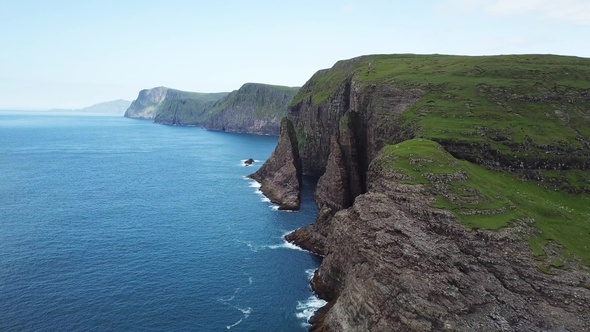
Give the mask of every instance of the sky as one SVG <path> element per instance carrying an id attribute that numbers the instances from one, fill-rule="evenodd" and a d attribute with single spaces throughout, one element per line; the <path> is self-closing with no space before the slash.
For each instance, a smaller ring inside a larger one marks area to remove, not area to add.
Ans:
<path id="1" fill-rule="evenodd" d="M 234 0 L 198 1 L 81 0 L 67 1 L 0 0 L 0 109 L 35 110 L 58 108 L 80 108 L 101 102 L 119 99 L 134 100 L 141 89 L 163 86 L 187 91 L 216 92 L 237 90 L 243 83 L 252 82 L 301 87 L 317 70 L 331 67 L 336 61 L 367 54 L 389 54 L 396 53 L 482 55 L 542 53 L 590 57 L 590 0 L 376 0 L 350 1 L 322 0 L 244 1 Z"/>

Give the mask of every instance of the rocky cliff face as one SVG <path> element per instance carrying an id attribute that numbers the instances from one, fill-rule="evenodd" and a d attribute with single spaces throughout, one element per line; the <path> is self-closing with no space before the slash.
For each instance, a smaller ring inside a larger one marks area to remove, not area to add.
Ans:
<path id="1" fill-rule="evenodd" d="M 559 331 L 563 330 L 580 331 L 590 329 L 590 321 L 586 318 L 590 305 L 590 279 L 587 272 L 572 270 L 553 276 L 539 273 L 526 245 L 518 235 L 507 229 L 499 231 L 473 230 L 459 224 L 450 212 L 430 207 L 435 198 L 430 187 L 421 185 L 405 185 L 398 183 L 404 176 L 379 167 L 380 161 L 376 160 L 369 172 L 368 192 L 358 197 L 351 208 L 339 211 L 331 220 L 323 263 L 312 280 L 314 288 L 321 296 L 331 302 L 331 309 L 322 317 L 316 317 L 315 330 L 322 331 Z"/>
<path id="2" fill-rule="evenodd" d="M 218 101 L 209 112 L 208 118 L 201 124 L 207 128 L 217 130 L 233 132 L 243 132 L 260 134 L 279 135 L 280 121 L 286 115 L 287 107 L 296 93 L 298 89 L 279 86 L 252 83 L 248 83 L 243 85 L 240 89 L 231 93 L 225 98 Z"/>
<path id="3" fill-rule="evenodd" d="M 281 119 L 286 115 L 287 107 L 298 89 L 294 88 L 252 83 L 246 83 L 238 90 L 228 93 L 199 93 L 182 91 L 161 87 L 142 91 L 126 112 L 125 116 L 131 118 L 152 119 L 157 123 L 172 125 L 191 125 L 200 126 L 208 129 L 232 132 L 238 132 L 273 135 L 278 135 Z"/>
<path id="4" fill-rule="evenodd" d="M 157 123 L 171 125 L 199 125 L 208 118 L 208 114 L 217 101 L 226 97 L 229 93 L 204 93 L 188 92 L 169 89 L 164 100 L 158 105 L 154 122 Z"/>
<path id="5" fill-rule="evenodd" d="M 497 209 L 503 193 L 488 196 L 473 187 L 465 186 L 457 190 L 453 181 L 467 181 L 468 174 L 448 171 L 465 160 L 527 179 L 535 179 L 540 187 L 550 191 L 581 192 L 589 189 L 590 132 L 584 127 L 590 120 L 589 86 L 581 73 L 575 82 L 558 88 L 566 98 L 554 96 L 551 86 L 563 81 L 562 71 L 572 72 L 587 60 L 553 57 L 465 57 L 393 55 L 389 56 L 367 56 L 339 62 L 332 69 L 319 71 L 302 87 L 289 108 L 288 118 L 293 124 L 293 132 L 282 131 L 280 138 L 292 143 L 278 146 L 269 167 L 257 175 L 260 182 L 267 181 L 269 187 L 282 188 L 281 180 L 274 182 L 272 178 L 299 156 L 303 174 L 319 177 L 315 198 L 320 211 L 315 223 L 287 235 L 285 239 L 326 257 L 311 282 L 314 290 L 330 303 L 312 320 L 312 330 L 325 331 L 453 331 L 511 331 L 584 330 L 590 328 L 590 280 L 587 251 L 578 251 L 579 259 L 568 260 L 566 269 L 544 270 L 546 256 L 559 257 L 568 245 L 556 236 L 544 235 L 538 247 L 535 241 L 546 230 L 528 211 L 522 214 L 505 211 L 518 209 L 514 200 Z M 440 149 L 450 152 L 443 163 L 433 158 L 417 144 L 415 154 L 401 170 L 382 166 L 392 162 L 383 157 L 383 148 L 412 139 L 422 137 L 440 143 Z M 568 230 L 589 248 L 582 235 L 590 229 L 582 217 L 570 222 L 578 225 Z M 458 220 L 457 213 L 433 206 L 463 207 L 459 217 L 481 215 L 481 221 L 473 217 L 469 227 Z M 496 230 L 484 230 L 490 218 L 512 226 Z M 420 164 L 428 164 L 436 172 L 421 174 Z M 535 79 L 542 70 L 546 81 L 542 84 Z M 534 207 L 524 204 L 532 211 L 547 203 Z M 555 218 L 569 219 L 557 212 Z M 513 69 L 515 63 L 522 64 L 523 68 Z"/>
<path id="6" fill-rule="evenodd" d="M 257 172 L 249 176 L 261 184 L 260 190 L 273 202 L 279 205 L 279 210 L 295 210 L 299 209 L 300 205 L 301 170 L 301 161 L 298 153 L 296 136 L 291 121 L 285 118 L 281 123 L 280 135 L 277 147 L 269 158 Z"/>
<path id="7" fill-rule="evenodd" d="M 137 99 L 133 101 L 123 116 L 130 118 L 145 119 L 154 119 L 157 113 L 157 109 L 160 104 L 165 99 L 168 89 L 164 87 L 156 87 L 158 88 L 146 89 L 140 91 Z"/>
<path id="8" fill-rule="evenodd" d="M 141 90 L 137 99 L 133 101 L 124 116 L 129 118 L 146 119 L 153 120 L 157 123 L 173 125 L 197 125 L 206 119 L 206 114 L 219 99 L 226 97 L 229 93 L 199 93 L 182 91 L 163 87 Z"/>

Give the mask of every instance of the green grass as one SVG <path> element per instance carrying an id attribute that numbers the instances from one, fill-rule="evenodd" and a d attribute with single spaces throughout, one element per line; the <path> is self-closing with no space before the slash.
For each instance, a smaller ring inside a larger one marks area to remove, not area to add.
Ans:
<path id="1" fill-rule="evenodd" d="M 439 191 L 435 206 L 450 210 L 460 222 L 470 227 L 494 230 L 518 223 L 532 226 L 531 232 L 524 235 L 534 256 L 541 260 L 553 259 L 545 250 L 549 244 L 557 243 L 564 259 L 580 259 L 584 265 L 590 266 L 590 59 L 550 55 L 461 56 L 400 54 L 396 55 L 371 55 L 337 62 L 332 68 L 317 72 L 299 91 L 291 103 L 291 107 L 306 104 L 316 110 L 329 110 L 328 103 L 352 84 L 354 92 L 361 96 L 355 110 L 369 118 L 377 113 L 381 119 L 391 118 L 402 123 L 400 128 L 410 133 L 399 137 L 383 137 L 386 142 L 398 142 L 411 136 L 415 139 L 384 147 L 382 153 L 391 161 L 390 166 L 410 179 L 408 183 L 431 185 Z M 387 113 L 392 108 L 385 104 L 377 106 L 379 100 L 388 101 L 378 94 L 391 90 L 420 90 L 422 97 L 401 114 Z M 558 267 L 557 261 L 543 262 L 539 269 L 551 271 Z M 431 183 L 446 179 L 450 181 L 443 185 Z M 372 130 L 377 131 L 380 124 L 373 124 Z M 307 135 L 303 132 L 297 132 L 300 139 Z M 369 95 L 373 103 L 365 103 Z"/>
<path id="2" fill-rule="evenodd" d="M 154 108 L 156 122 L 167 123 L 171 123 L 175 121 L 186 125 L 197 124 L 205 120 L 207 116 L 207 111 L 212 107 L 215 102 L 228 95 L 228 93 L 203 93 L 191 92 L 169 89 L 164 100 L 158 105 L 149 106 Z"/>
<path id="3" fill-rule="evenodd" d="M 310 100 L 315 106 L 328 102 L 348 82 L 354 82 L 356 89 L 361 93 L 375 84 L 386 85 L 403 89 L 419 89 L 424 93 L 423 97 L 402 114 L 401 122 L 413 131 L 413 137 L 419 137 L 439 142 L 458 157 L 481 164 L 499 162 L 499 169 L 517 169 L 523 162 L 526 167 L 543 170 L 560 169 L 560 181 L 544 177 L 546 173 L 540 172 L 540 181 L 570 192 L 590 192 L 590 178 L 574 171 L 590 168 L 590 142 L 590 125 L 590 59 L 548 55 L 461 56 L 400 54 L 396 55 L 371 55 L 337 62 L 331 69 L 319 71 L 303 86 L 290 105 Z"/>
<path id="4" fill-rule="evenodd" d="M 409 176 L 405 183 L 412 184 L 433 184 L 438 179 L 451 178 L 450 182 L 438 189 L 435 207 L 449 209 L 460 222 L 470 227 L 494 230 L 508 226 L 517 221 L 533 220 L 532 225 L 535 231 L 526 237 L 533 253 L 537 257 L 544 258 L 543 248 L 552 240 L 563 248 L 562 256 L 567 259 L 580 259 L 583 265 L 590 266 L 590 196 L 583 194 L 572 194 L 558 190 L 547 190 L 538 183 L 521 180 L 506 172 L 492 171 L 472 163 L 457 159 L 443 149 L 441 145 L 433 141 L 424 139 L 415 139 L 383 147 L 381 160 L 387 161 L 386 167 Z M 551 266 L 556 267 L 556 261 L 552 261 Z"/>
<path id="5" fill-rule="evenodd" d="M 235 109 L 252 109 L 257 116 L 263 119 L 280 119 L 287 115 L 287 107 L 300 88 L 254 83 L 246 83 L 238 90 L 232 92 L 224 99 L 211 108 L 209 112 L 209 116 L 214 115 L 226 109 L 234 108 Z"/>

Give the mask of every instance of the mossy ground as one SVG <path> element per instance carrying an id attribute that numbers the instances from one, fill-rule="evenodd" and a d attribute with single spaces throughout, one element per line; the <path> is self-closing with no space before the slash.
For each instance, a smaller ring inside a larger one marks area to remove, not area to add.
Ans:
<path id="1" fill-rule="evenodd" d="M 472 163 L 454 158 L 437 143 L 426 139 L 415 139 L 384 147 L 382 151 L 385 160 L 391 161 L 388 167 L 409 177 L 406 183 L 415 184 L 431 184 L 437 193 L 436 207 L 450 210 L 460 222 L 470 227 L 494 230 L 518 222 L 530 224 L 534 231 L 523 235 L 530 245 L 534 256 L 541 258 L 545 257 L 544 249 L 549 242 L 557 243 L 562 250 L 562 257 L 569 260 L 578 259 L 586 266 L 590 266 L 590 196 L 586 194 L 573 194 L 558 190 L 548 190 L 535 182 L 525 181 L 505 172 L 492 171 Z M 559 267 L 563 265 L 554 259 L 547 265 L 553 267 Z"/>

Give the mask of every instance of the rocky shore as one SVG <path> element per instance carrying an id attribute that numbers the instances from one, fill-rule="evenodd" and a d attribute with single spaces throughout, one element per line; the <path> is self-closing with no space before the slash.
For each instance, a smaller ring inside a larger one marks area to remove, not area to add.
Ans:
<path id="1" fill-rule="evenodd" d="M 546 95 L 547 86 L 532 82 L 524 90 L 522 81 L 495 90 L 512 91 L 504 95 L 477 90 L 466 98 L 455 91 L 470 91 L 482 77 L 472 75 L 470 64 L 480 72 L 497 68 L 489 64 L 522 61 L 523 57 L 478 59 L 463 57 L 394 55 L 361 57 L 337 63 L 333 68 L 317 72 L 296 95 L 282 124 L 279 142 L 271 157 L 252 178 L 263 184 L 263 193 L 282 208 L 297 209 L 302 174 L 320 177 L 314 196 L 319 209 L 316 222 L 285 236 L 286 240 L 325 258 L 310 283 L 317 295 L 329 303 L 310 320 L 314 331 L 590 331 L 590 273 L 585 260 L 565 255 L 566 245 L 557 241 L 535 242 L 542 232 L 535 219 L 524 214 L 503 223 L 510 227 L 475 227 L 458 220 L 464 216 L 499 216 L 518 207 L 509 201 L 506 207 L 490 208 L 480 204 L 488 199 L 491 206 L 500 204 L 502 195 L 490 196 L 463 183 L 472 180 L 466 172 L 452 170 L 466 160 L 493 170 L 499 170 L 547 186 L 547 182 L 562 185 L 546 189 L 573 193 L 585 190 L 565 179 L 573 167 L 576 174 L 587 174 L 589 150 L 580 143 L 590 139 L 568 122 L 556 122 L 547 114 L 542 120 L 527 110 L 556 107 L 574 113 L 590 107 L 589 89 L 568 88 L 569 103 L 560 97 L 552 101 L 530 95 L 533 88 L 540 95 Z M 492 129 L 489 112 L 477 114 L 471 104 L 491 102 L 498 111 L 494 121 L 519 113 L 515 119 L 537 119 L 519 128 L 528 136 L 510 137 L 499 134 L 502 128 Z M 419 137 L 428 137 L 429 148 L 415 140 L 415 155 L 396 168 L 386 148 Z M 556 133 L 571 131 L 581 137 L 576 141 L 547 141 L 549 137 L 531 138 L 539 126 L 560 126 Z M 445 61 L 452 67 L 463 62 L 461 69 L 448 76 L 432 77 L 449 69 L 440 64 Z M 427 154 L 431 147 L 445 152 L 442 162 Z M 456 212 L 450 211 L 454 203 L 479 207 Z M 568 65 L 572 59 L 549 57 L 543 61 L 554 61 Z M 499 84 L 512 84 L 513 73 L 497 74 L 506 76 Z M 523 97 L 536 103 L 521 110 Z M 420 173 L 421 166 L 434 168 L 434 173 Z M 452 122 L 446 119 L 447 113 L 457 111 Z M 563 178 L 548 178 L 548 174 L 563 174 Z M 575 155 L 567 160 L 560 154 Z M 475 126 L 477 135 L 467 131 Z"/>
<path id="2" fill-rule="evenodd" d="M 352 207 L 338 212 L 330 218 L 322 213 L 316 222 L 285 237 L 303 248 L 324 256 L 323 262 L 312 279 L 312 287 L 319 297 L 330 303 L 312 319 L 312 331 L 582 331 L 590 329 L 590 323 L 587 316 L 590 305 L 590 278 L 587 271 L 574 269 L 564 271 L 557 275 L 549 275 L 539 272 L 526 244 L 512 229 L 497 231 L 473 230 L 459 224 L 449 212 L 429 207 L 435 198 L 426 186 L 398 184 L 399 176 L 371 167 L 368 192 L 357 197 Z"/>

